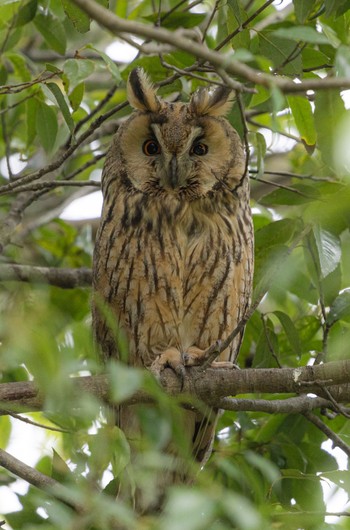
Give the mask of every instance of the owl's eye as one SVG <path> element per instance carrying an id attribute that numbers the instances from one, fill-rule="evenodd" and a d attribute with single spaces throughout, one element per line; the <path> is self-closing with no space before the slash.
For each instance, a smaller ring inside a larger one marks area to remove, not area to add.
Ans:
<path id="1" fill-rule="evenodd" d="M 195 143 L 192 147 L 190 152 L 191 156 L 193 154 L 199 156 L 203 156 L 207 154 L 208 152 L 208 146 L 205 144 L 198 142 L 200 143 Z"/>
<path id="2" fill-rule="evenodd" d="M 161 150 L 159 143 L 155 140 L 146 140 L 143 145 L 142 150 L 143 148 L 143 153 L 147 156 L 152 156 L 160 154 Z"/>

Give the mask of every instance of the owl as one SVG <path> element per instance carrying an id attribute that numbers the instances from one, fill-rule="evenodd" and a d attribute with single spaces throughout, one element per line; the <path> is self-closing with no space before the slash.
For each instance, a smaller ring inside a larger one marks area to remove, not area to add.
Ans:
<path id="1" fill-rule="evenodd" d="M 95 246 L 93 272 L 93 324 L 96 340 L 105 359 L 121 357 L 120 344 L 127 344 L 127 362 L 133 366 L 144 367 L 158 374 L 168 366 L 179 372 L 185 367 L 200 364 L 204 351 L 218 339 L 225 339 L 243 317 L 250 303 L 253 269 L 253 235 L 244 150 L 238 134 L 224 117 L 231 108 L 230 91 L 223 87 L 197 90 L 188 103 L 177 102 L 169 103 L 160 98 L 143 69 L 135 69 L 130 74 L 127 85 L 128 101 L 135 111 L 119 128 L 108 152 L 102 176 L 103 210 Z M 216 410 L 204 415 L 198 412 L 184 411 L 184 426 L 195 459 L 202 465 L 210 454 L 215 428 Z M 137 429 L 137 416 L 132 406 L 120 406 L 117 423 L 131 439 Z M 220 354 L 218 363 L 236 359 L 242 337 L 238 335 L 228 348 Z"/>

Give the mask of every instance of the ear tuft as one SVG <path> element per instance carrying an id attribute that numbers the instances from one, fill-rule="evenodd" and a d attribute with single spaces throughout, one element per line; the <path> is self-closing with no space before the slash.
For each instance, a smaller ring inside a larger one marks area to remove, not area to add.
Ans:
<path id="1" fill-rule="evenodd" d="M 206 88 L 199 88 L 193 95 L 190 102 L 190 107 L 193 113 L 198 115 L 221 116 L 225 116 L 231 109 L 233 101 L 228 99 L 232 91 L 225 87 L 220 86 L 211 91 Z"/>
<path id="2" fill-rule="evenodd" d="M 152 83 L 145 72 L 142 68 L 136 68 L 130 72 L 127 84 L 127 94 L 130 105 L 134 108 L 139 110 L 146 111 L 156 112 L 160 110 L 160 103 Z"/>

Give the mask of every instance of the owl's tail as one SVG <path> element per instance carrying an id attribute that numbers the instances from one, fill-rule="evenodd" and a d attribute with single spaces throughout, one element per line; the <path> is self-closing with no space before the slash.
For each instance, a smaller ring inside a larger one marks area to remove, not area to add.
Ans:
<path id="1" fill-rule="evenodd" d="M 161 511 L 165 501 L 168 487 L 178 484 L 190 484 L 195 478 L 200 469 L 207 461 L 211 453 L 213 443 L 218 412 L 210 409 L 202 413 L 184 410 L 181 427 L 186 437 L 185 444 L 181 443 L 181 449 L 174 440 L 167 444 L 159 450 L 157 446 L 157 440 L 153 440 L 153 448 L 143 432 L 142 423 L 142 415 L 148 407 L 148 414 L 152 410 L 152 406 L 131 405 L 118 407 L 117 416 L 117 424 L 123 431 L 130 444 L 131 452 L 130 464 L 124 469 L 119 478 L 118 498 L 130 504 L 137 514 L 156 513 Z M 162 436 L 159 432 L 159 441 Z"/>

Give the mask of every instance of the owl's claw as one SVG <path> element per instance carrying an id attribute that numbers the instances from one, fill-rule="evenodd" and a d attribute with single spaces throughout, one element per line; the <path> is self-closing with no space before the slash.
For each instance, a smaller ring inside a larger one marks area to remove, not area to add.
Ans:
<path id="1" fill-rule="evenodd" d="M 188 366 L 194 366 L 200 364 L 200 355 L 197 353 L 203 351 L 196 348 L 189 348 L 188 351 L 182 353 L 177 349 L 172 347 L 167 349 L 154 360 L 150 368 L 150 370 L 159 381 L 162 370 L 166 368 L 170 368 L 179 376 L 181 383 L 181 390 L 183 389 L 185 376 L 186 372 L 185 368 Z"/>

